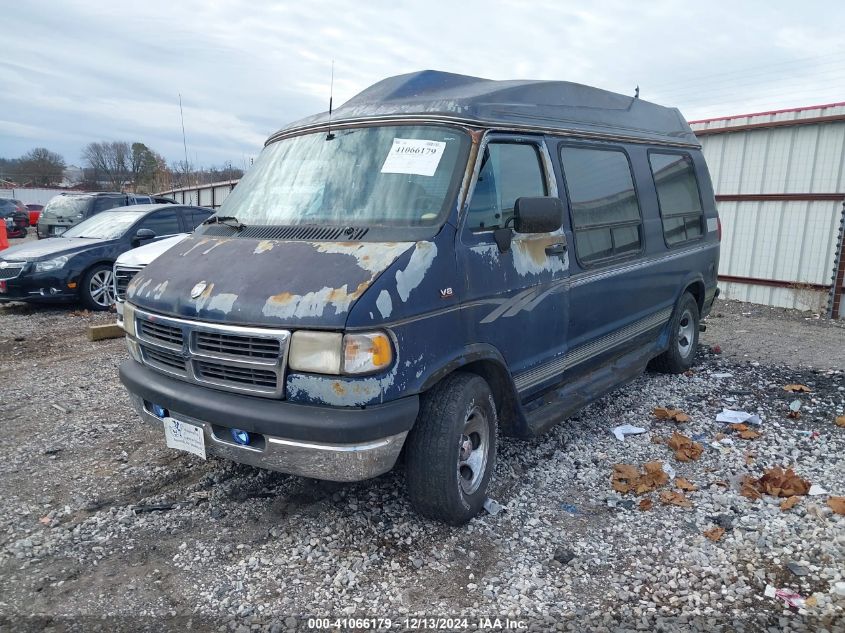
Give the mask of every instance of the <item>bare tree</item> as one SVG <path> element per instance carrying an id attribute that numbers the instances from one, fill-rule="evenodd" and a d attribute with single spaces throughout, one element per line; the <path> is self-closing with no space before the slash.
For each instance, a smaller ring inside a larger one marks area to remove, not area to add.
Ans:
<path id="1" fill-rule="evenodd" d="M 132 154 L 129 143 L 122 141 L 112 142 L 92 142 L 83 151 L 82 156 L 90 169 L 94 170 L 98 179 L 102 178 L 109 182 L 115 190 L 122 190 L 127 180 L 131 179 L 130 171 Z"/>
<path id="2" fill-rule="evenodd" d="M 27 180 L 37 185 L 48 186 L 61 182 L 63 173 L 66 165 L 62 156 L 42 147 L 31 150 L 22 156 L 19 162 L 20 174 Z"/>

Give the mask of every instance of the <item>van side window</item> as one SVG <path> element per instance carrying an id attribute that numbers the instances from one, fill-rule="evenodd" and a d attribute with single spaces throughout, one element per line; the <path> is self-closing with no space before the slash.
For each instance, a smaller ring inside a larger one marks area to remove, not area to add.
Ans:
<path id="1" fill-rule="evenodd" d="M 702 237 L 703 211 L 691 156 L 684 154 L 649 152 L 649 159 L 657 193 L 666 243 L 670 246 Z"/>
<path id="2" fill-rule="evenodd" d="M 486 147 L 473 196 L 468 208 L 467 217 L 467 227 L 472 230 L 485 230 L 503 227 L 513 215 L 513 210 L 516 199 L 522 197 L 547 196 L 546 183 L 540 161 L 540 157 L 536 145 L 521 143 L 492 142 Z"/>
<path id="3" fill-rule="evenodd" d="M 580 262 L 585 264 L 612 257 L 638 252 L 641 248 L 641 214 L 627 157 L 623 151 L 563 146 L 561 150 L 561 162 L 566 182 L 571 206 L 576 253 Z"/>

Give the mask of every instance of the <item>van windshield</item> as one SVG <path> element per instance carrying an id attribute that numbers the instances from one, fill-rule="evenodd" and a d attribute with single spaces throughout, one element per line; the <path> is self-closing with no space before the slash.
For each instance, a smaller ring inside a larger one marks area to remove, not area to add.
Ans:
<path id="1" fill-rule="evenodd" d="M 284 225 L 321 224 L 351 226 L 430 226 L 436 224 L 453 203 L 465 167 L 470 138 L 465 132 L 442 126 L 384 126 L 333 130 L 329 140 L 325 131 L 281 140 L 267 146 L 254 165 L 224 202 L 218 212 L 219 216 L 233 216 L 246 225 Z"/>

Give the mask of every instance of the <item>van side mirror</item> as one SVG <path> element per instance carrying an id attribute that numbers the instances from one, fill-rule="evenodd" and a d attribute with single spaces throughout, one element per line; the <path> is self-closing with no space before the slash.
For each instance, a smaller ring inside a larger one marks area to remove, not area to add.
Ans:
<path id="1" fill-rule="evenodd" d="M 146 228 L 140 228 L 136 233 L 132 241 L 133 245 L 137 246 L 156 237 L 156 233 L 152 229 Z"/>
<path id="2" fill-rule="evenodd" d="M 559 197 L 546 196 L 542 197 L 521 197 L 516 200 L 514 206 L 514 230 L 518 233 L 549 233 L 557 230 L 562 226 L 563 210 L 563 204 Z"/>

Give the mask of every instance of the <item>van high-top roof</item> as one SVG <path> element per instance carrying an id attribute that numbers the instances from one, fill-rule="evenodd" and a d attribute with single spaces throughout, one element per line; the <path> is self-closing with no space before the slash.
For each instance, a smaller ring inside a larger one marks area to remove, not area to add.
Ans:
<path id="1" fill-rule="evenodd" d="M 678 109 L 665 107 L 636 98 L 580 84 L 562 81 L 516 80 L 499 81 L 431 70 L 425 70 L 384 79 L 361 92 L 333 111 L 330 123 L 337 126 L 376 121 L 421 120 L 455 122 L 473 126 L 556 133 L 633 141 L 699 147 L 697 139 Z M 294 122 L 271 136 L 266 143 L 314 129 L 325 128 L 330 119 L 327 112 Z"/>

